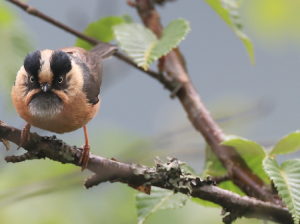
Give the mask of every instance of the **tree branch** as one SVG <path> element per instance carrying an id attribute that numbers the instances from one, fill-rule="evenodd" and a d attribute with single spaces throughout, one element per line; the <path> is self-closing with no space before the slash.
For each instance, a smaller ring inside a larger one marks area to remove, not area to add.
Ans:
<path id="1" fill-rule="evenodd" d="M 89 43 L 92 45 L 96 45 L 102 43 L 102 42 L 96 39 L 79 32 L 64 24 L 46 15 L 38 10 L 34 7 L 26 4 L 17 0 L 5 0 L 19 7 L 28 13 L 34 16 L 41 18 L 41 19 L 46 21 L 55 26 L 60 28 Z M 130 58 L 123 54 L 119 52 L 115 52 L 114 56 L 128 64 L 156 79 L 160 82 L 168 89 L 172 91 L 180 84 L 175 80 L 166 79 L 166 77 L 162 74 L 156 72 L 150 69 L 147 69 L 146 71 L 142 68 L 137 66 Z"/>
<path id="2" fill-rule="evenodd" d="M 230 214 L 224 217 L 224 221 L 239 217 L 255 218 L 268 220 L 281 223 L 292 224 L 293 222 L 287 208 L 268 202 L 264 202 L 247 196 L 243 197 L 229 191 L 220 188 L 214 185 L 213 181 L 209 180 L 201 180 L 197 177 L 182 173 L 180 167 L 183 163 L 175 159 L 170 159 L 168 163 L 163 163 L 158 157 L 156 160 L 156 166 L 151 168 L 138 164 L 127 164 L 116 161 L 103 158 L 96 155 L 90 154 L 89 162 L 87 168 L 95 174 L 90 178 L 85 181 L 85 186 L 88 188 L 106 181 L 115 182 L 122 182 L 134 187 L 143 186 L 148 187 L 153 186 L 168 189 L 215 203 L 223 207 Z M 9 156 L 5 158 L 7 162 L 19 162 L 33 159 L 46 158 L 63 163 L 70 163 L 79 166 L 78 162 L 81 154 L 81 150 L 75 146 L 71 146 L 58 139 L 54 136 L 50 137 L 42 137 L 35 133 L 31 133 L 30 140 L 25 140 L 23 147 L 28 151 L 24 156 Z M 21 130 L 7 125 L 0 121 L 0 139 L 8 140 L 16 144 L 20 144 L 21 134 Z"/>
<path id="3" fill-rule="evenodd" d="M 241 156 L 237 153 L 233 147 L 219 145 L 224 140 L 225 134 L 212 117 L 197 93 L 188 75 L 184 60 L 178 48 L 175 48 L 165 56 L 165 68 L 168 76 L 179 81 L 183 85 L 176 94 L 182 104 L 188 115 L 189 119 L 193 125 L 202 135 L 210 146 L 215 155 L 216 155 L 228 172 L 230 179 L 248 195 L 258 198 L 265 201 L 274 201 L 272 202 L 283 204 L 281 200 L 278 197 L 271 194 L 270 186 L 266 185 L 263 180 L 253 173 L 251 169 L 247 165 Z M 163 28 L 160 22 L 160 17 L 157 11 L 155 10 L 153 1 L 148 0 L 136 0 L 135 5 L 140 16 L 144 24 L 155 33 L 158 38 L 160 38 L 163 32 Z"/>
<path id="4" fill-rule="evenodd" d="M 145 71 L 137 66 L 131 59 L 121 53 L 117 52 L 115 56 L 127 63 L 142 71 L 161 82 L 167 88 L 172 91 L 172 96 L 177 95 L 187 113 L 190 120 L 193 125 L 203 136 L 214 152 L 227 170 L 231 180 L 238 186 L 248 195 L 253 196 L 266 201 L 271 201 L 282 204 L 278 197 L 271 194 L 270 187 L 265 185 L 263 181 L 249 169 L 245 162 L 236 152 L 234 148 L 220 145 L 223 140 L 225 135 L 218 125 L 213 119 L 197 93 L 187 73 L 185 66 L 184 59 L 177 47 L 167 55 L 165 59 L 165 67 L 168 77 L 150 70 Z M 158 14 L 149 0 L 136 0 L 136 6 L 141 17 L 146 26 L 152 30 L 160 38 L 163 29 L 160 23 Z M 94 45 L 99 44 L 100 41 L 80 33 L 42 13 L 33 7 L 16 0 L 7 0 L 31 14 L 40 18 Z"/>

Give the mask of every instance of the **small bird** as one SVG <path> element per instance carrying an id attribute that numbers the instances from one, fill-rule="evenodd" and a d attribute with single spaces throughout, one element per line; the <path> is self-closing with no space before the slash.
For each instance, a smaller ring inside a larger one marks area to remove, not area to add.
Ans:
<path id="1" fill-rule="evenodd" d="M 85 140 L 85 144 L 79 162 L 82 166 L 82 171 L 86 168 L 88 164 L 90 148 L 86 126 L 87 123 L 96 116 L 100 105 L 100 87 L 102 79 L 102 61 L 113 54 L 117 50 L 116 46 L 102 43 L 88 51 L 78 47 L 68 47 L 55 50 L 38 50 L 27 55 L 22 66 L 18 72 L 16 78 L 12 91 L 12 101 L 18 114 L 27 122 L 22 131 L 20 148 L 25 140 L 30 138 L 30 129 L 31 125 L 42 129 L 61 134 L 74 131 L 82 127 L 84 128 Z"/>

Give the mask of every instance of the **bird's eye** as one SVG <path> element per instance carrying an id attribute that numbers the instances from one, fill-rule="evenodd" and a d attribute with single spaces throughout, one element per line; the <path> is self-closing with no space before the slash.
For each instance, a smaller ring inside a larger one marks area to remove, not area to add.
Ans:
<path id="1" fill-rule="evenodd" d="M 31 76 L 30 78 L 30 82 L 33 83 L 35 80 L 34 76 Z"/>
<path id="2" fill-rule="evenodd" d="M 62 83 L 63 82 L 63 78 L 64 77 L 60 76 L 58 78 L 58 83 Z"/>

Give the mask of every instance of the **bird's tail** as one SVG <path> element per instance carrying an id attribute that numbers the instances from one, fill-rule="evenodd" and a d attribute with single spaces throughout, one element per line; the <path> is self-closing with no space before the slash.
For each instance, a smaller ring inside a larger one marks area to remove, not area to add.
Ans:
<path id="1" fill-rule="evenodd" d="M 90 52 L 94 53 L 101 57 L 101 58 L 105 59 L 111 56 L 118 50 L 117 46 L 109 44 L 110 43 L 100 43 L 90 50 Z"/>

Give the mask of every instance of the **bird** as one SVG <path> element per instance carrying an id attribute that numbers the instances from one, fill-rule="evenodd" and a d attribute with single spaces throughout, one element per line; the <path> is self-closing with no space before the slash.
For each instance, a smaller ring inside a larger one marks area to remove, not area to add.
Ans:
<path id="1" fill-rule="evenodd" d="M 100 88 L 102 80 L 102 63 L 103 59 L 108 58 L 117 51 L 117 46 L 104 43 L 100 43 L 89 51 L 79 47 L 67 47 L 54 50 L 37 50 L 28 54 L 25 58 L 23 64 L 17 74 L 15 82 L 13 86 L 11 95 L 13 104 L 19 116 L 27 122 L 21 133 L 21 141 L 19 148 L 23 145 L 26 139 L 30 140 L 30 130 L 31 126 L 52 132 L 61 134 L 74 131 L 83 127 L 84 130 L 85 142 L 79 161 L 82 167 L 82 171 L 87 168 L 90 152 L 90 148 L 86 126 L 96 115 L 100 106 Z"/>

